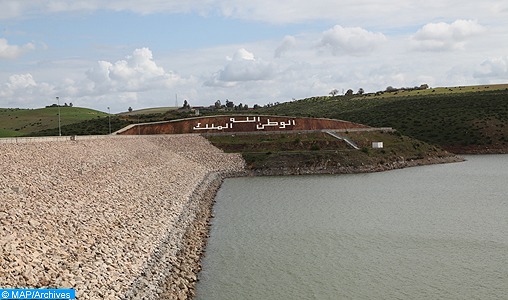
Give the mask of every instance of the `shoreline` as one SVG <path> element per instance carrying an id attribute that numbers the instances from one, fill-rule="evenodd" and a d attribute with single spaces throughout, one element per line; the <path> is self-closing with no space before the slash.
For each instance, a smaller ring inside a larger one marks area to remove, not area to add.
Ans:
<path id="1" fill-rule="evenodd" d="M 274 168 L 254 170 L 246 170 L 247 176 L 282 176 L 305 175 L 330 174 L 347 174 L 368 173 L 372 173 L 420 166 L 461 162 L 465 161 L 465 159 L 456 155 L 445 157 L 432 157 L 421 159 L 402 160 L 388 163 L 369 165 L 370 164 L 354 167 L 356 166 L 324 166 L 301 168 Z"/>
<path id="2" fill-rule="evenodd" d="M 193 193 L 189 200 L 196 208 L 193 220 L 186 228 L 181 242 L 182 246 L 176 254 L 176 260 L 172 262 L 172 268 L 164 283 L 160 286 L 163 292 L 159 295 L 159 299 L 193 299 L 196 292 L 196 284 L 198 280 L 198 275 L 201 270 L 201 259 L 205 252 L 211 226 L 210 222 L 213 217 L 213 207 L 216 195 L 222 184 L 224 179 L 230 177 L 237 177 L 231 174 L 223 174 L 214 172 L 207 175 Z"/>
<path id="3" fill-rule="evenodd" d="M 458 155 L 471 155 L 494 154 L 508 154 L 508 145 L 504 144 L 496 143 L 498 144 L 484 145 L 440 145 L 441 148 L 451 153 Z"/>
<path id="4" fill-rule="evenodd" d="M 508 154 L 508 147 L 498 147 L 492 148 L 484 147 L 486 148 L 478 147 L 470 147 L 466 148 L 462 147 L 444 147 L 442 148 L 451 153 L 454 153 L 458 155 L 479 155 L 500 154 Z"/>

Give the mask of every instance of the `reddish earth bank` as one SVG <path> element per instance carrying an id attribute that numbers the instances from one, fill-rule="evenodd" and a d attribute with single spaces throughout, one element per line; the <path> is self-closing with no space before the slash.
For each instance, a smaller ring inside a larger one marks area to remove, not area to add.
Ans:
<path id="1" fill-rule="evenodd" d="M 224 116 L 204 117 L 153 123 L 139 124 L 129 126 L 119 131 L 118 134 L 139 135 L 164 134 L 199 133 L 241 132 L 285 131 L 300 130 L 344 129 L 365 128 L 370 128 L 365 125 L 339 120 L 314 118 L 298 118 L 274 116 L 242 116 Z"/>

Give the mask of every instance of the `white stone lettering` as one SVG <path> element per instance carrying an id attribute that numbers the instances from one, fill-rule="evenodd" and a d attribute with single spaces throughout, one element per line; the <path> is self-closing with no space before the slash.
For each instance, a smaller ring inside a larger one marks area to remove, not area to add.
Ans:
<path id="1" fill-rule="evenodd" d="M 277 127 L 280 129 L 285 129 L 289 126 L 295 126 L 296 124 L 295 119 L 288 119 L 287 122 L 281 121 L 280 122 L 274 121 L 270 121 L 270 119 L 266 119 L 266 123 L 262 123 L 260 117 L 246 117 L 246 120 L 238 120 L 235 118 L 229 118 L 230 123 L 226 123 L 225 125 L 217 125 L 217 126 L 213 123 L 210 125 L 205 123 L 203 128 L 202 123 L 198 122 L 193 128 L 193 130 L 218 130 L 220 131 L 226 129 L 232 129 L 234 123 L 256 123 L 257 121 L 256 128 L 258 130 L 263 130 L 267 127 Z"/>

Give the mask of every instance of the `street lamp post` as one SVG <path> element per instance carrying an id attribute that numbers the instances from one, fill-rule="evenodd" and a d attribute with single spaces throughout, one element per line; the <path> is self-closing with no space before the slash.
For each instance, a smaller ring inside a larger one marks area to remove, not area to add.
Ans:
<path id="1" fill-rule="evenodd" d="M 58 108 L 58 120 L 59 136 L 63 135 L 61 133 L 61 113 L 59 101 L 59 97 L 58 96 L 56 97 Z"/>
<path id="2" fill-rule="evenodd" d="M 109 131 L 110 136 L 111 134 L 111 120 L 110 107 L 106 107 L 108 108 L 108 115 Z"/>

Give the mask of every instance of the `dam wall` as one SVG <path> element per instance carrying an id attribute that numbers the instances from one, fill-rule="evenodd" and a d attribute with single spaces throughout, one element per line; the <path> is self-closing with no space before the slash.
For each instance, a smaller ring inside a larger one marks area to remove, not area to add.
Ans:
<path id="1" fill-rule="evenodd" d="M 4 288 L 34 287 L 74 288 L 78 299 L 185 299 L 192 296 L 201 249 L 206 238 L 207 222 L 215 192 L 225 176 L 244 171 L 244 161 L 239 154 L 227 154 L 214 147 L 204 138 L 198 135 L 159 135 L 124 138 L 107 138 L 52 142 L 42 140 L 20 143 L 0 143 L 0 284 Z"/>

